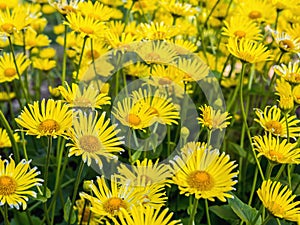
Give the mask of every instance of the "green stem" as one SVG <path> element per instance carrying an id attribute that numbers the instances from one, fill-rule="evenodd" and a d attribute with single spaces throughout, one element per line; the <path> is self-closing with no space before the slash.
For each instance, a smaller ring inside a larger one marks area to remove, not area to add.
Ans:
<path id="1" fill-rule="evenodd" d="M 73 208 L 76 198 L 79 186 L 81 180 L 81 176 L 84 168 L 84 164 L 83 160 L 81 160 L 77 175 L 75 182 L 74 189 L 73 193 L 72 198 L 71 206 L 68 218 L 68 225 L 70 225 L 71 220 L 71 216 L 73 212 Z"/>
<path id="2" fill-rule="evenodd" d="M 8 207 L 6 203 L 4 206 L 4 224 L 6 225 L 10 225 L 9 219 L 8 216 Z"/>
<path id="3" fill-rule="evenodd" d="M 275 165 L 273 163 L 269 162 L 268 163 L 266 174 L 266 179 L 270 179 L 271 175 L 272 175 L 272 171 Z"/>
<path id="4" fill-rule="evenodd" d="M 289 164 L 287 164 L 287 168 L 288 180 L 290 190 L 292 190 L 291 174 L 291 165 Z"/>
<path id="5" fill-rule="evenodd" d="M 198 204 L 198 202 L 199 200 L 195 198 L 194 200 L 193 207 L 190 217 L 188 225 L 193 225 L 194 223 L 194 219 L 197 212 Z"/>
<path id="6" fill-rule="evenodd" d="M 281 166 L 277 173 L 276 177 L 275 175 L 275 180 L 278 180 L 279 179 L 281 175 L 284 170 L 285 166 L 285 164 L 281 164 Z"/>
<path id="7" fill-rule="evenodd" d="M 171 145 L 170 147 L 171 139 L 171 134 L 170 125 L 167 125 L 167 156 L 170 156 L 171 152 Z"/>
<path id="8" fill-rule="evenodd" d="M 277 30 L 278 22 L 279 17 L 281 10 L 276 10 L 276 15 L 275 26 L 274 30 L 275 28 L 275 32 Z"/>
<path id="9" fill-rule="evenodd" d="M 86 42 L 88 38 L 88 36 L 85 36 L 84 38 L 82 47 L 80 57 L 78 64 L 76 73 L 76 77 L 75 82 L 78 83 L 78 79 L 79 73 L 80 68 L 83 56 L 86 43 Z"/>
<path id="10" fill-rule="evenodd" d="M 25 87 L 21 78 L 21 74 L 20 74 L 16 59 L 14 50 L 11 38 L 12 37 L 8 36 L 9 44 L 10 48 L 13 58 L 14 63 L 16 70 L 17 73 L 19 78 L 21 87 L 25 98 L 27 103 L 28 102 L 29 102 L 28 94 L 28 90 Z"/>
<path id="11" fill-rule="evenodd" d="M 211 225 L 211 223 L 209 211 L 208 201 L 209 200 L 205 199 L 205 208 L 207 220 L 207 224 L 210 225 Z"/>
<path id="12" fill-rule="evenodd" d="M 47 189 L 49 169 L 50 160 L 50 156 L 52 148 L 52 137 L 50 136 L 49 135 L 48 139 L 46 160 L 45 162 L 44 179 L 44 186 L 43 195 L 46 199 L 47 197 Z M 47 200 L 44 204 L 45 215 L 47 223 L 50 224 L 51 224 L 47 207 Z"/>
<path id="13" fill-rule="evenodd" d="M 245 71 L 246 64 L 244 61 L 242 64 L 242 71 L 240 75 L 240 103 L 241 111 L 246 130 L 253 154 L 257 165 L 261 176 L 263 180 L 265 180 L 264 175 L 262 171 L 262 169 L 256 155 L 255 150 L 252 143 L 252 139 L 248 125 L 247 121 L 247 117 L 245 112 L 243 96 L 243 82 Z"/>
<path id="14" fill-rule="evenodd" d="M 207 129 L 207 146 L 211 145 L 210 144 L 212 134 L 212 130 L 211 129 Z"/>
<path id="15" fill-rule="evenodd" d="M 12 145 L 13 152 L 15 159 L 16 162 L 19 162 L 20 160 L 20 158 L 18 146 L 13 135 L 13 132 L 11 128 L 2 111 L 1 109 L 0 111 L 0 119 L 1 123 L 4 127 L 6 130 Z"/>
<path id="16" fill-rule="evenodd" d="M 63 53 L 62 70 L 62 83 L 63 87 L 65 84 L 66 76 L 66 72 L 67 56 L 67 37 L 68 25 L 65 25 L 64 30 L 64 38 Z"/>
<path id="17" fill-rule="evenodd" d="M 272 217 L 271 215 L 270 217 L 270 213 L 264 221 L 263 221 L 262 225 L 264 225 L 268 223 L 268 222 Z"/>
<path id="18" fill-rule="evenodd" d="M 25 56 L 26 54 L 26 42 L 25 35 L 25 31 L 23 28 L 22 30 L 23 46 L 23 52 Z M 28 74 L 27 69 L 24 74 L 24 80 L 26 89 L 28 90 L 29 87 L 28 82 Z"/>
<path id="19" fill-rule="evenodd" d="M 253 197 L 256 189 L 257 177 L 258 173 L 258 169 L 256 166 L 255 171 L 254 177 L 253 181 L 250 195 L 248 203 L 248 205 L 251 205 L 252 203 Z"/>
<path id="20" fill-rule="evenodd" d="M 213 13 L 220 1 L 221 0 L 217 0 L 217 1 L 210 12 L 204 23 L 204 27 L 207 27 L 207 22 L 208 24 L 209 19 Z"/>

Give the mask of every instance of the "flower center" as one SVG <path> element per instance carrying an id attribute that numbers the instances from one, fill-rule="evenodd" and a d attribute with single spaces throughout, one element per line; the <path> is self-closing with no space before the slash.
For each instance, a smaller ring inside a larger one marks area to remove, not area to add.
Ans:
<path id="1" fill-rule="evenodd" d="M 205 171 L 193 171 L 188 177 L 188 181 L 187 181 L 191 188 L 194 188 L 198 190 L 199 191 L 207 191 L 211 190 L 214 184 L 214 182 L 211 176 Z"/>
<path id="2" fill-rule="evenodd" d="M 50 133 L 58 131 L 60 128 L 59 124 L 54 120 L 52 119 L 47 119 L 43 121 L 39 124 L 38 129 L 40 131 L 45 133 L 49 132 Z"/>
<path id="3" fill-rule="evenodd" d="M 283 207 L 282 206 L 282 205 L 275 203 L 277 202 L 272 202 L 272 204 L 270 204 L 270 208 L 268 208 L 270 212 L 274 215 L 284 215 L 285 211 Z"/>
<path id="4" fill-rule="evenodd" d="M 92 153 L 95 152 L 99 151 L 102 147 L 101 142 L 100 142 L 98 137 L 91 135 L 85 135 L 80 138 L 79 143 L 80 146 L 84 151 Z"/>
<path id="5" fill-rule="evenodd" d="M 152 52 L 148 54 L 145 56 L 145 61 L 147 61 L 151 63 L 160 62 L 161 60 L 161 59 L 160 55 L 154 52 Z"/>
<path id="6" fill-rule="evenodd" d="M 158 110 L 156 108 L 152 107 L 150 107 L 151 115 L 159 116 Z"/>
<path id="7" fill-rule="evenodd" d="M 246 36 L 246 33 L 244 31 L 238 30 L 234 32 L 234 35 L 239 38 L 242 38 Z"/>
<path id="8" fill-rule="evenodd" d="M 13 33 L 13 31 L 15 27 L 13 24 L 9 23 L 5 23 L 1 25 L 2 30 L 5 32 L 9 34 Z"/>
<path id="9" fill-rule="evenodd" d="M 282 154 L 278 152 L 273 150 L 269 150 L 269 154 L 271 159 L 273 160 L 271 161 L 277 161 L 282 159 L 283 157 L 283 155 Z"/>
<path id="10" fill-rule="evenodd" d="M 81 96 L 82 97 L 79 97 L 74 100 L 74 106 L 81 107 L 91 107 L 92 105 L 90 100 Z"/>
<path id="11" fill-rule="evenodd" d="M 136 126 L 140 124 L 141 122 L 141 120 L 139 116 L 135 114 L 131 114 L 131 112 L 127 117 L 127 122 L 131 124 L 131 125 L 135 125 Z"/>
<path id="12" fill-rule="evenodd" d="M 289 74 L 291 81 L 297 82 L 300 82 L 300 73 L 290 73 L 290 76 Z"/>
<path id="13" fill-rule="evenodd" d="M 290 40 L 286 39 L 279 42 L 280 49 L 281 47 L 283 50 L 287 50 L 294 49 L 294 47 L 295 47 L 293 42 Z"/>
<path id="14" fill-rule="evenodd" d="M 67 5 L 61 8 L 61 9 L 63 12 L 64 13 L 76 12 L 76 9 L 71 6 Z"/>
<path id="15" fill-rule="evenodd" d="M 8 68 L 4 70 L 4 76 L 7 77 L 14 77 L 12 76 L 16 75 L 16 70 L 13 68 Z"/>
<path id="16" fill-rule="evenodd" d="M 7 6 L 8 5 L 4 3 L 0 3 L 0 8 L 1 10 L 5 10 Z"/>
<path id="17" fill-rule="evenodd" d="M 92 59 L 93 56 L 95 60 L 96 59 L 100 56 L 100 53 L 98 51 L 94 50 L 93 51 L 89 50 L 89 52 L 88 50 L 86 54 L 87 56 L 87 57 Z"/>
<path id="18" fill-rule="evenodd" d="M 172 80 L 166 77 L 162 77 L 164 78 L 160 78 L 158 82 L 160 85 L 168 85 L 172 83 Z"/>
<path id="19" fill-rule="evenodd" d="M 251 11 L 248 16 L 249 16 L 250 19 L 257 19 L 262 17 L 262 16 L 261 12 L 257 11 Z"/>
<path id="20" fill-rule="evenodd" d="M 282 126 L 280 122 L 271 120 L 271 121 L 266 122 L 266 125 L 265 125 L 268 131 L 270 131 L 276 135 L 281 135 L 283 131 Z"/>
<path id="21" fill-rule="evenodd" d="M 13 194 L 16 191 L 17 185 L 16 181 L 12 178 L 12 177 L 4 175 L 5 176 L 0 176 L 0 195 L 4 195 L 5 196 Z"/>
<path id="22" fill-rule="evenodd" d="M 120 198 L 116 197 L 112 197 L 108 199 L 103 205 L 104 210 L 109 213 L 113 215 L 115 214 L 115 212 L 120 210 L 120 208 L 125 208 L 126 210 L 127 206 L 126 208 L 126 203 Z"/>
<path id="23" fill-rule="evenodd" d="M 94 30 L 92 28 L 88 27 L 82 27 L 78 28 L 81 29 L 79 30 L 86 34 L 89 35 L 94 33 Z"/>

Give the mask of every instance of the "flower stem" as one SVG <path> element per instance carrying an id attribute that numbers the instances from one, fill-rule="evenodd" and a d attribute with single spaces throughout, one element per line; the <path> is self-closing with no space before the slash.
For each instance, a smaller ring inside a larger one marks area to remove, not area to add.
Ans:
<path id="1" fill-rule="evenodd" d="M 197 212 L 198 202 L 199 200 L 195 198 L 194 200 L 193 207 L 190 217 L 188 225 L 193 225 L 194 223 L 194 219 Z"/>
<path id="2" fill-rule="evenodd" d="M 63 54 L 62 71 L 62 77 L 61 79 L 63 87 L 65 85 L 66 75 L 66 71 L 67 55 L 67 37 L 68 25 L 63 25 L 65 26 L 64 29 L 64 37 Z"/>
<path id="3" fill-rule="evenodd" d="M 10 225 L 9 219 L 8 216 L 8 207 L 6 203 L 4 206 L 4 224 L 6 225 Z"/>
<path id="4" fill-rule="evenodd" d="M 263 172 L 255 152 L 255 150 L 252 143 L 252 139 L 248 125 L 247 121 L 247 117 L 245 112 L 243 96 L 243 81 L 245 72 L 246 64 L 244 61 L 242 64 L 242 70 L 240 76 L 240 104 L 243 121 L 245 125 L 246 130 L 253 154 L 257 165 L 261 176 L 263 180 L 265 180 Z"/>
<path id="5" fill-rule="evenodd" d="M 81 160 L 77 175 L 75 182 L 74 189 L 72 197 L 71 205 L 68 218 L 68 225 L 72 224 L 71 223 L 71 216 L 73 212 L 73 208 L 76 198 L 79 186 L 81 180 L 81 176 L 84 168 L 84 164 L 83 160 Z"/>
<path id="6" fill-rule="evenodd" d="M 79 72 L 82 60 L 85 47 L 86 42 L 88 38 L 88 36 L 85 36 L 83 42 L 82 48 L 79 61 L 78 64 L 76 73 L 76 77 L 75 82 L 78 83 L 78 80 Z"/>
<path id="7" fill-rule="evenodd" d="M 209 14 L 204 23 L 204 27 L 207 27 L 207 22 L 208 24 L 209 19 L 213 13 L 220 1 L 221 0 L 217 0 L 217 1 L 211 10 Z"/>
<path id="8" fill-rule="evenodd" d="M 205 208 L 207 219 L 207 224 L 210 225 L 211 225 L 210 217 L 209 210 L 208 201 L 209 200 L 205 199 Z"/>

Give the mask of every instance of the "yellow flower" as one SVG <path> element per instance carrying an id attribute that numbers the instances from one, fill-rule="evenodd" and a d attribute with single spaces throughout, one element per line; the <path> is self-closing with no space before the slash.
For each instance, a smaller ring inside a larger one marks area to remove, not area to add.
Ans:
<path id="1" fill-rule="evenodd" d="M 266 49 L 268 48 L 261 43 L 260 43 L 243 38 L 229 38 L 227 46 L 228 51 L 233 55 L 238 58 L 242 61 L 246 62 L 253 63 L 261 62 L 271 60 L 272 58 L 271 52 Z"/>
<path id="2" fill-rule="evenodd" d="M 50 47 L 42 49 L 41 49 L 39 53 L 39 56 L 42 58 L 54 58 L 56 55 L 56 50 L 54 48 Z"/>
<path id="3" fill-rule="evenodd" d="M 77 215 L 78 224 L 82 221 L 81 225 L 89 225 L 87 224 L 94 225 L 98 225 L 98 223 L 96 221 L 95 215 L 91 210 L 91 205 L 89 201 L 84 199 L 81 196 L 80 199 L 76 200 L 75 204 L 77 205 L 74 208 L 77 213 L 78 217 Z M 87 203 L 84 202 L 87 201 Z"/>
<path id="4" fill-rule="evenodd" d="M 151 22 L 151 24 L 142 23 L 139 27 L 138 32 L 141 37 L 148 40 L 164 40 L 169 39 L 173 37 L 178 34 L 176 27 L 167 25 L 162 22 L 158 23 L 159 22 Z"/>
<path id="5" fill-rule="evenodd" d="M 279 107 L 284 110 L 289 110 L 293 109 L 294 105 L 294 97 L 292 92 L 292 88 L 290 84 L 283 79 L 277 79 L 276 82 L 277 86 L 275 88 L 277 92 L 274 94 L 279 95 L 280 99 L 279 100 Z"/>
<path id="6" fill-rule="evenodd" d="M 6 160 L 2 160 L 0 156 L 0 205 L 8 204 L 10 207 L 14 207 L 18 210 L 22 205 L 22 209 L 25 210 L 27 206 L 28 196 L 35 198 L 37 196 L 36 192 L 30 189 L 35 186 L 41 186 L 42 179 L 36 177 L 41 173 L 37 171 L 37 167 L 30 169 L 29 165 L 30 161 L 22 160 L 16 165 L 14 160 L 10 157 L 10 161 Z"/>
<path id="7" fill-rule="evenodd" d="M 90 17 L 85 17 L 81 14 L 79 13 L 70 12 L 72 13 L 67 14 L 65 23 L 64 24 L 68 25 L 72 30 L 79 33 L 82 37 L 99 38 L 103 37 L 106 28 L 103 22 L 97 21 Z"/>
<path id="8" fill-rule="evenodd" d="M 162 210 L 161 208 L 157 209 L 156 209 L 152 207 L 140 207 L 134 206 L 129 214 L 126 210 L 122 209 L 121 208 L 122 214 L 118 217 L 120 217 L 120 221 L 114 220 L 116 219 L 113 220 L 116 225 L 168 225 L 180 225 L 181 220 L 171 220 L 173 213 L 169 213 L 169 209 L 167 208 L 166 208 Z"/>
<path id="9" fill-rule="evenodd" d="M 139 201 L 140 195 L 135 192 L 134 188 L 125 184 L 121 184 L 117 183 L 116 177 L 112 176 L 110 181 L 110 188 L 107 184 L 103 176 L 97 178 L 98 187 L 94 184 L 90 185 L 94 196 L 89 195 L 85 193 L 80 193 L 80 196 L 90 201 L 92 205 L 91 211 L 95 213 L 98 218 L 99 216 L 99 222 L 106 217 L 111 218 L 122 215 L 121 207 L 125 210 L 130 212 L 132 207 Z"/>
<path id="10" fill-rule="evenodd" d="M 256 109 L 255 112 L 258 118 L 259 119 L 255 118 L 254 121 L 258 122 L 266 131 L 270 132 L 276 136 L 287 137 L 287 132 L 289 132 L 289 137 L 294 137 L 299 136 L 300 130 L 296 116 L 297 115 L 287 115 L 287 120 L 283 117 L 282 116 L 280 108 L 279 108 L 275 105 L 273 106 L 266 106 L 264 110 Z"/>
<path id="11" fill-rule="evenodd" d="M 6 92 L 1 92 L 0 90 L 0 101 L 8 101 L 14 99 L 16 96 L 17 95 L 13 92 L 8 93 Z"/>
<path id="12" fill-rule="evenodd" d="M 179 55 L 190 54 L 193 52 L 197 51 L 197 46 L 192 42 L 188 40 L 182 39 L 171 39 L 166 41 L 174 45 L 175 50 Z"/>
<path id="13" fill-rule="evenodd" d="M 130 48 L 133 48 L 129 45 L 131 44 L 137 41 L 138 41 L 137 36 L 134 35 L 130 33 L 123 33 L 119 34 L 111 31 L 108 31 L 105 35 L 106 40 L 108 44 L 109 44 L 111 48 L 118 48 L 124 50 L 130 50 Z"/>
<path id="14" fill-rule="evenodd" d="M 198 117 L 199 123 L 211 130 L 221 129 L 219 130 L 221 130 L 225 128 L 230 124 L 230 122 L 226 121 L 231 118 L 231 117 L 228 112 L 223 112 L 222 114 L 221 110 L 216 110 L 214 109 L 210 106 L 205 105 L 200 107 L 199 108 L 201 112 L 200 117 Z"/>
<path id="15" fill-rule="evenodd" d="M 300 162 L 300 148 L 295 148 L 297 147 L 297 143 L 287 143 L 287 140 L 285 139 L 281 141 L 278 137 L 274 137 L 270 134 L 268 135 L 264 135 L 263 137 L 259 136 L 256 136 L 252 139 L 254 140 L 253 144 L 255 148 L 255 149 L 260 153 L 256 156 L 259 157 L 263 155 L 269 159 L 270 160 L 276 163 L 284 163 L 299 164 Z"/>
<path id="16" fill-rule="evenodd" d="M 224 202 L 226 201 L 226 197 L 233 197 L 229 192 L 235 189 L 233 186 L 238 182 L 235 179 L 239 172 L 232 172 L 238 165 L 230 161 L 229 155 L 225 155 L 225 152 L 221 153 L 216 149 L 212 150 L 206 147 L 206 144 L 200 144 L 195 146 L 195 149 L 189 149 L 189 155 L 183 151 L 182 157 L 178 157 L 173 161 L 174 169 L 174 173 L 173 181 L 178 187 L 180 191 L 180 194 L 185 194 L 186 196 L 193 195 L 198 199 L 203 198 L 212 201 L 216 198 Z"/>
<path id="17" fill-rule="evenodd" d="M 0 58 L 0 83 L 6 82 L 10 82 L 14 80 L 15 79 L 19 79 L 19 76 L 17 72 L 17 69 L 20 75 L 27 69 L 31 62 L 30 61 L 23 53 L 16 55 L 16 60 L 17 68 L 15 66 L 12 53 L 3 53 L 2 57 L 1 55 Z"/>
<path id="18" fill-rule="evenodd" d="M 6 10 L 6 8 L 11 9 L 16 8 L 19 3 L 19 1 L 17 0 L 13 0 L 9 1 L 5 0 L 0 0 L 0 10 Z"/>
<path id="19" fill-rule="evenodd" d="M 12 145 L 10 139 L 6 130 L 2 128 L 0 128 L 0 148 L 12 147 Z M 13 135 L 14 137 L 14 139 L 17 143 L 20 139 L 20 138 L 18 134 L 16 133 L 14 133 Z"/>
<path id="20" fill-rule="evenodd" d="M 59 86 L 58 88 L 62 96 L 69 105 L 70 107 L 89 108 L 93 108 L 91 109 L 97 108 L 101 109 L 103 104 L 104 105 L 110 104 L 110 98 L 107 94 L 99 93 L 98 88 L 91 85 L 88 85 L 88 87 L 81 87 L 73 82 L 71 87 L 66 83 L 65 82 L 66 87 L 62 86 Z"/>
<path id="21" fill-rule="evenodd" d="M 84 16 L 92 18 L 99 21 L 107 21 L 114 16 L 115 12 L 113 9 L 100 3 L 101 2 L 97 1 L 94 4 L 92 1 L 88 1 L 86 2 L 80 2 L 78 5 L 78 9 L 82 14 Z"/>
<path id="22" fill-rule="evenodd" d="M 281 64 L 281 66 L 277 65 L 273 66 L 274 72 L 287 81 L 292 83 L 296 83 L 296 84 L 300 83 L 300 72 L 299 61 L 295 61 L 297 62 L 290 62 L 289 61 L 288 66 L 285 64 Z"/>
<path id="23" fill-rule="evenodd" d="M 55 101 L 52 99 L 47 100 L 47 103 L 44 98 L 41 102 L 37 101 L 36 100 L 33 104 L 29 104 L 26 108 L 25 106 L 19 117 L 15 119 L 17 123 L 25 129 L 27 135 L 36 135 L 38 139 L 42 136 L 51 136 L 55 138 L 58 136 L 65 136 L 67 131 L 69 130 L 72 125 L 73 119 L 72 112 L 67 105 L 63 105 L 62 101 Z"/>
<path id="24" fill-rule="evenodd" d="M 191 5 L 187 3 L 183 3 L 179 2 L 176 0 L 169 0 L 167 1 L 165 0 L 160 3 L 164 8 L 167 12 L 171 13 L 171 14 L 174 18 L 186 16 L 192 16 L 196 14 L 198 10 Z"/>
<path id="25" fill-rule="evenodd" d="M 288 52 L 299 53 L 300 51 L 300 37 L 296 38 L 293 38 L 288 34 L 284 32 L 271 31 L 275 39 L 275 41 L 278 45 L 281 51 L 284 52 Z"/>
<path id="26" fill-rule="evenodd" d="M 291 221 L 298 221 L 298 217 L 300 216 L 300 209 L 299 207 L 300 201 L 294 201 L 297 195 L 293 195 L 291 190 L 287 186 L 281 187 L 283 186 L 280 182 L 276 181 L 267 180 L 263 181 L 261 187 L 256 191 L 259 197 L 263 204 L 273 216 Z"/>
<path id="27" fill-rule="evenodd" d="M 47 35 L 42 34 L 38 34 L 37 32 L 32 29 L 27 29 L 25 32 L 25 48 L 29 50 L 35 47 L 42 47 L 49 46 L 51 42 Z M 21 46 L 24 46 L 23 35 L 22 33 L 18 33 L 14 35 L 15 39 L 14 40 L 14 44 Z"/>
<path id="28" fill-rule="evenodd" d="M 71 146 L 68 156 L 70 157 L 73 155 L 77 156 L 81 156 L 83 161 L 87 163 L 88 167 L 92 164 L 92 159 L 96 161 L 97 165 L 102 169 L 102 157 L 108 160 L 111 159 L 117 159 L 117 156 L 112 153 L 118 153 L 124 150 L 120 146 L 122 143 L 118 137 L 115 137 L 120 130 L 115 130 L 117 125 L 110 125 L 110 119 L 105 120 L 105 113 L 100 114 L 102 115 L 98 118 L 98 112 L 87 114 L 79 110 L 75 119 L 74 117 L 73 124 L 73 129 L 71 129 L 70 138 L 72 143 L 68 143 L 67 146 Z"/>
<path id="29" fill-rule="evenodd" d="M 145 77 L 150 75 L 150 67 L 147 65 L 141 62 L 134 63 L 130 61 L 126 67 L 124 67 L 124 72 L 128 75 L 139 77 Z"/>
<path id="30" fill-rule="evenodd" d="M 32 59 L 33 64 L 33 68 L 34 68 L 44 71 L 49 71 L 54 68 L 56 67 L 56 61 L 54 60 L 49 59 L 37 58 L 36 57 Z"/>
<path id="31" fill-rule="evenodd" d="M 150 108 L 151 111 L 152 109 L 152 114 L 156 117 L 152 118 L 158 122 L 158 123 L 170 125 L 173 124 L 179 124 L 176 120 L 180 119 L 179 114 L 174 104 L 172 103 L 171 98 L 168 98 L 166 94 L 161 94 L 160 95 L 159 90 L 155 91 L 154 95 L 152 95 L 151 91 L 150 91 L 139 89 L 138 91 L 134 91 L 132 94 L 134 100 L 133 100 L 135 104 L 140 104 L 141 108 Z"/>
<path id="32" fill-rule="evenodd" d="M 84 1 L 82 0 L 52 0 L 48 0 L 49 4 L 55 8 L 63 15 L 64 15 L 68 14 L 72 12 L 76 12 L 78 7 L 78 3 Z"/>
<path id="33" fill-rule="evenodd" d="M 263 36 L 259 27 L 255 22 L 246 18 L 241 17 L 240 15 L 235 15 L 237 16 L 232 16 L 229 21 L 224 21 L 224 25 L 225 25 L 222 30 L 222 35 L 235 38 L 235 37 L 240 38 L 246 38 L 252 40 L 261 40 Z"/>
<path id="34" fill-rule="evenodd" d="M 121 123 L 125 126 L 135 129 L 143 130 L 153 124 L 155 116 L 155 114 L 153 114 L 153 110 L 151 110 L 151 108 L 144 107 L 140 107 L 140 104 L 135 104 L 132 98 L 126 98 L 121 101 L 117 102 L 117 106 L 114 106 L 113 109 L 112 113 L 115 117 Z"/>
<path id="35" fill-rule="evenodd" d="M 128 0 L 124 6 L 125 8 L 129 9 L 133 3 L 133 6 L 131 10 L 132 13 L 137 12 L 139 12 L 140 15 L 143 15 L 148 13 L 151 14 L 158 8 L 158 0 L 151 0 L 153 1 L 145 0 L 137 0 L 139 1 L 133 0 Z"/>
<path id="36" fill-rule="evenodd" d="M 292 91 L 294 101 L 298 104 L 300 104 L 300 85 L 299 84 L 295 86 Z"/>

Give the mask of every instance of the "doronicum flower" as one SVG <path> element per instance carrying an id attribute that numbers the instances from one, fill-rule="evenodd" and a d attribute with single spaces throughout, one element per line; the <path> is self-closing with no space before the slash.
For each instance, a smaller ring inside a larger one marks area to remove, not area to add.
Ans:
<path id="1" fill-rule="evenodd" d="M 14 160 L 10 156 L 10 161 L 6 160 L 2 160 L 0 156 L 0 206 L 7 204 L 12 207 L 19 209 L 21 205 L 24 211 L 27 207 L 28 195 L 36 199 L 37 193 L 30 189 L 35 186 L 41 186 L 43 180 L 37 177 L 40 173 L 36 167 L 30 169 L 30 161 L 22 160 L 16 165 Z"/>
<path id="2" fill-rule="evenodd" d="M 196 118 L 199 120 L 199 123 L 211 130 L 221 129 L 219 130 L 221 130 L 227 127 L 230 123 L 230 122 L 226 120 L 232 119 L 228 112 L 223 112 L 222 114 L 221 110 L 216 110 L 214 109 L 210 106 L 205 105 L 198 108 L 201 110 L 200 117 Z"/>
<path id="3" fill-rule="evenodd" d="M 291 221 L 298 221 L 298 217 L 300 216 L 300 206 L 299 208 L 300 201 L 294 201 L 297 195 L 293 195 L 291 190 L 289 190 L 287 186 L 281 187 L 283 186 L 279 181 L 263 180 L 261 187 L 257 191 L 257 193 L 264 206 L 273 216 Z"/>
<path id="4" fill-rule="evenodd" d="M 271 31 L 274 36 L 276 44 L 277 43 L 279 47 L 282 52 L 291 52 L 298 53 L 300 50 L 300 37 L 296 38 L 292 38 L 291 36 L 284 32 Z"/>
<path id="5" fill-rule="evenodd" d="M 163 22 L 157 23 L 151 22 L 151 24 L 144 23 L 140 24 L 140 26 L 138 32 L 142 38 L 149 40 L 165 40 L 169 39 L 173 37 L 178 33 L 175 28 L 173 25 L 173 27 L 165 24 Z"/>
<path id="6" fill-rule="evenodd" d="M 288 65 L 284 64 L 279 65 L 275 65 L 273 68 L 275 73 L 277 74 L 285 80 L 292 83 L 296 83 L 296 84 L 300 83 L 300 72 L 299 61 L 295 61 L 297 62 L 289 62 Z"/>
<path id="7" fill-rule="evenodd" d="M 81 156 L 83 161 L 89 166 L 91 165 L 92 159 L 96 161 L 97 165 L 102 169 L 102 158 L 108 159 L 115 159 L 118 157 L 112 153 L 118 153 L 124 150 L 120 146 L 122 143 L 116 135 L 118 134 L 119 130 L 115 130 L 116 126 L 114 125 L 110 125 L 110 119 L 105 120 L 105 113 L 102 113 L 99 118 L 97 112 L 91 112 L 87 114 L 79 110 L 73 121 L 73 129 L 71 129 L 70 135 L 71 143 L 66 144 L 70 147 L 68 157 L 73 155 L 77 156 Z"/>
<path id="8" fill-rule="evenodd" d="M 76 200 L 74 209 L 77 211 L 77 218 L 78 222 L 82 221 L 81 225 L 98 225 L 98 223 L 96 221 L 95 215 L 91 210 L 91 205 L 89 201 L 80 197 L 80 199 Z"/>
<path id="9" fill-rule="evenodd" d="M 287 139 L 285 139 L 281 141 L 278 137 L 273 137 L 270 133 L 269 135 L 259 136 L 257 136 L 253 137 L 253 143 L 255 150 L 259 152 L 260 153 L 256 156 L 259 157 L 263 155 L 271 161 L 276 163 L 287 164 L 299 164 L 300 162 L 300 148 L 297 148 L 297 143 L 287 143 Z"/>
<path id="10" fill-rule="evenodd" d="M 271 51 L 267 50 L 267 47 L 260 43 L 250 40 L 243 38 L 229 38 L 227 46 L 228 51 L 233 55 L 239 59 L 244 62 L 253 63 L 262 62 L 267 61 L 272 59 Z"/>
<path id="11" fill-rule="evenodd" d="M 121 218 L 120 219 L 119 223 L 118 221 L 114 219 L 115 224 L 118 225 L 159 225 L 181 225 L 180 220 L 172 220 L 173 213 L 169 213 L 169 209 L 167 208 L 162 210 L 161 208 L 157 209 L 156 209 L 152 207 L 142 207 L 134 206 L 131 211 L 129 214 L 126 210 L 122 209 L 121 208 L 122 213 L 119 218 Z"/>
<path id="12" fill-rule="evenodd" d="M 190 149 L 182 151 L 182 157 L 176 157 L 173 162 L 174 172 L 173 182 L 177 185 L 180 191 L 180 194 L 184 194 L 187 196 L 194 195 L 198 199 L 203 198 L 212 201 L 216 198 L 224 202 L 226 201 L 226 197 L 232 198 L 232 196 L 229 192 L 235 189 L 233 186 L 237 183 L 236 176 L 237 178 L 238 172 L 232 172 L 237 166 L 232 160 L 230 163 L 230 157 L 224 153 L 220 153 L 217 149 L 212 150 L 205 144 L 195 144 L 195 149 Z"/>
<path id="13" fill-rule="evenodd" d="M 292 91 L 292 87 L 288 82 L 283 79 L 277 79 L 276 82 L 277 86 L 276 84 L 275 90 L 276 88 L 276 93 L 274 93 L 280 97 L 279 102 L 279 107 L 283 110 L 290 110 L 294 108 L 294 99 Z"/>
<path id="14" fill-rule="evenodd" d="M 38 100 L 24 108 L 19 117 L 15 119 L 18 124 L 25 129 L 21 131 L 26 131 L 26 135 L 36 135 L 38 139 L 42 136 L 51 136 L 55 138 L 58 136 L 66 136 L 67 131 L 71 128 L 73 120 L 72 112 L 67 105 L 63 104 L 61 100 L 55 101 L 52 99 L 47 100 L 43 99 L 40 103 Z"/>
<path id="15" fill-rule="evenodd" d="M 6 130 L 7 129 L 0 128 L 0 148 L 12 147 L 11 141 Z M 13 136 L 15 141 L 18 142 L 20 139 L 19 135 L 16 133 L 14 133 Z"/>
<path id="16" fill-rule="evenodd" d="M 289 133 L 289 138 L 294 138 L 299 135 L 300 131 L 299 122 L 295 115 L 287 115 L 287 122 L 284 116 L 282 116 L 280 108 L 279 108 L 275 105 L 273 106 L 266 106 L 263 112 L 261 109 L 256 109 L 255 112 L 258 118 L 255 118 L 254 121 L 258 122 L 266 131 L 271 133 L 277 136 L 283 137 L 287 137 L 287 133 Z"/>
<path id="17" fill-rule="evenodd" d="M 30 61 L 23 53 L 21 53 L 16 56 L 16 59 L 17 69 L 14 63 L 13 57 L 12 53 L 3 53 L 2 57 L 1 55 L 0 58 L 0 83 L 6 82 L 10 82 L 16 79 L 19 79 L 19 74 L 20 75 L 27 69 L 31 62 Z"/>
<path id="18" fill-rule="evenodd" d="M 32 61 L 33 64 L 33 68 L 35 68 L 42 71 L 48 72 L 52 69 L 56 67 L 56 62 L 55 60 L 39 58 L 33 58 Z"/>

